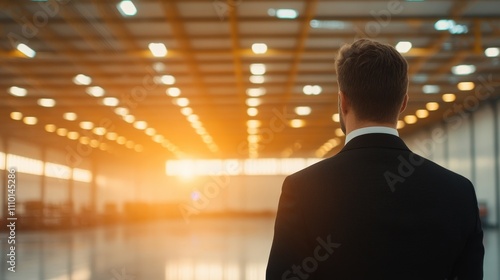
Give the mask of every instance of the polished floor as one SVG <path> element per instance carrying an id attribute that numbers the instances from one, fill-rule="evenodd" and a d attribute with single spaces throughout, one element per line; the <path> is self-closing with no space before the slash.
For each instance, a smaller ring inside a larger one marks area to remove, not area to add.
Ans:
<path id="1" fill-rule="evenodd" d="M 257 280 L 264 279 L 265 266 L 271 242 L 274 222 L 272 218 L 247 218 L 245 219 L 209 219 L 195 220 L 187 224 L 182 221 L 166 221 L 141 224 L 114 226 L 68 231 L 17 232 L 17 260 L 15 273 L 7 270 L 6 254 L 8 246 L 5 231 L 1 236 L 0 279 L 11 280 L 36 280 L 40 279 L 61 280 L 162 280 Z M 485 280 L 500 280 L 500 234 L 498 230 L 486 230 L 484 240 L 486 249 L 485 266 Z"/>

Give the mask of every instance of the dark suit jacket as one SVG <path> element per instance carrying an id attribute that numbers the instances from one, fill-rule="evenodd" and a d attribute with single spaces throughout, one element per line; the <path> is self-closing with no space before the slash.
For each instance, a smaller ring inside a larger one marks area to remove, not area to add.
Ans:
<path id="1" fill-rule="evenodd" d="M 474 188 L 469 180 L 411 152 L 400 138 L 392 135 L 376 133 L 354 137 L 338 154 L 287 177 L 283 184 L 275 226 L 275 232 L 266 273 L 266 280 L 283 279 L 297 280 L 308 279 L 395 279 L 399 280 L 418 279 L 454 279 L 463 280 L 482 279 L 484 250 L 482 242 L 483 236 Z"/>

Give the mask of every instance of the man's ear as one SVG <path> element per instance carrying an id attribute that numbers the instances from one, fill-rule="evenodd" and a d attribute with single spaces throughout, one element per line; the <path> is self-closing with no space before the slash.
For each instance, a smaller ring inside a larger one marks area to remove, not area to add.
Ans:
<path id="1" fill-rule="evenodd" d="M 408 94 L 409 93 L 405 94 L 401 107 L 399 113 L 401 113 L 406 109 L 408 100 L 409 98 Z"/>
<path id="2" fill-rule="evenodd" d="M 350 111 L 350 102 L 346 96 L 342 91 L 339 91 L 339 102 L 341 110 L 344 115 L 348 112 Z"/>

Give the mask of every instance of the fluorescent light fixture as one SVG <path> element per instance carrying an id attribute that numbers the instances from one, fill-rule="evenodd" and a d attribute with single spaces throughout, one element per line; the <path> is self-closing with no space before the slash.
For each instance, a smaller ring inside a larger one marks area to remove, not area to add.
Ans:
<path id="1" fill-rule="evenodd" d="M 247 129 L 247 133 L 250 134 L 257 134 L 259 131 L 259 129 L 255 127 L 248 127 Z"/>
<path id="2" fill-rule="evenodd" d="M 474 73 L 476 70 L 476 66 L 474 65 L 456 65 L 458 66 L 453 66 L 451 69 L 452 73 L 456 75 L 466 75 Z"/>
<path id="3" fill-rule="evenodd" d="M 306 125 L 306 121 L 299 119 L 292 119 L 294 120 L 290 120 L 290 126 L 294 128 L 304 127 Z"/>
<path id="4" fill-rule="evenodd" d="M 83 74 L 78 74 L 73 78 L 73 82 L 78 85 L 90 85 L 92 81 L 91 77 L 87 76 Z"/>
<path id="5" fill-rule="evenodd" d="M 148 46 L 153 56 L 158 57 L 163 57 L 167 55 L 167 50 L 166 46 L 162 43 L 150 43 Z"/>
<path id="6" fill-rule="evenodd" d="M 468 29 L 467 25 L 461 24 L 456 24 L 450 28 L 449 31 L 452 34 L 464 34 L 468 33 Z"/>
<path id="7" fill-rule="evenodd" d="M 192 122 L 197 122 L 199 121 L 199 117 L 195 114 L 192 114 L 188 116 L 187 119 L 189 122 L 194 123 Z"/>
<path id="8" fill-rule="evenodd" d="M 263 84 L 265 81 L 265 77 L 261 75 L 253 75 L 249 77 L 250 82 L 254 84 Z"/>
<path id="9" fill-rule="evenodd" d="M 23 118 L 23 114 L 20 112 L 11 112 L 10 115 L 11 119 L 16 120 L 21 120 Z"/>
<path id="10" fill-rule="evenodd" d="M 135 121 L 133 125 L 135 129 L 143 130 L 147 128 L 147 122 L 143 121 L 136 121 L 136 123 Z"/>
<path id="11" fill-rule="evenodd" d="M 14 96 L 19 97 L 23 97 L 27 95 L 27 90 L 24 88 L 19 87 L 15 86 L 13 86 L 9 88 L 9 93 Z"/>
<path id="12" fill-rule="evenodd" d="M 122 107 L 116 107 L 114 110 L 115 113 L 120 116 L 124 116 L 128 114 L 129 112 L 130 111 L 126 108 Z"/>
<path id="13" fill-rule="evenodd" d="M 193 112 L 192 108 L 188 107 L 185 107 L 181 109 L 181 113 L 185 116 L 187 116 L 193 113 Z"/>
<path id="14" fill-rule="evenodd" d="M 248 96 L 253 97 L 257 97 L 262 96 L 266 94 L 266 92 L 265 88 L 248 88 L 246 92 Z"/>
<path id="15" fill-rule="evenodd" d="M 106 129 L 103 127 L 97 127 L 93 128 L 92 132 L 97 135 L 101 136 L 106 134 Z"/>
<path id="16" fill-rule="evenodd" d="M 175 87 L 171 87 L 166 90 L 167 95 L 171 96 L 172 97 L 176 97 L 180 96 L 181 92 L 181 90 L 179 88 Z"/>
<path id="17" fill-rule="evenodd" d="M 189 101 L 187 98 L 176 98 L 174 101 L 176 105 L 181 106 L 179 107 L 184 107 L 188 106 L 190 102 Z"/>
<path id="18" fill-rule="evenodd" d="M 117 8 L 120 13 L 125 17 L 129 16 L 133 16 L 137 14 L 137 10 L 135 6 L 132 1 L 128 0 L 124 0 L 117 4 Z"/>
<path id="19" fill-rule="evenodd" d="M 36 52 L 28 46 L 22 43 L 21 43 L 17 45 L 17 50 L 24 54 L 26 57 L 33 58 L 36 54 Z"/>
<path id="20" fill-rule="evenodd" d="M 428 111 L 424 109 L 420 109 L 418 110 L 417 110 L 415 114 L 417 117 L 422 119 L 423 118 L 427 118 L 429 115 L 429 111 Z"/>
<path id="21" fill-rule="evenodd" d="M 246 101 L 246 105 L 250 107 L 256 107 L 260 105 L 261 105 L 261 99 L 257 98 L 248 98 Z"/>
<path id="22" fill-rule="evenodd" d="M 298 115 L 302 116 L 306 116 L 310 114 L 312 110 L 311 107 L 307 106 L 299 106 L 295 108 L 295 113 Z"/>
<path id="23" fill-rule="evenodd" d="M 439 109 L 439 103 L 435 102 L 428 102 L 426 105 L 426 109 L 429 111 L 435 111 Z"/>
<path id="24" fill-rule="evenodd" d="M 150 127 L 146 129 L 145 130 L 146 135 L 150 136 L 154 136 L 156 134 L 156 130 L 153 128 Z"/>
<path id="25" fill-rule="evenodd" d="M 164 136 L 159 134 L 153 136 L 153 141 L 157 143 L 162 143 L 164 139 Z"/>
<path id="26" fill-rule="evenodd" d="M 79 137 L 79 133 L 75 131 L 69 131 L 67 134 L 67 138 L 69 138 L 71 140 L 77 140 Z"/>
<path id="27" fill-rule="evenodd" d="M 461 82 L 457 84 L 457 88 L 462 91 L 469 91 L 474 89 L 475 87 L 475 86 L 474 82 Z"/>
<path id="28" fill-rule="evenodd" d="M 322 91 L 322 87 L 318 85 L 307 85 L 303 87 L 303 93 L 307 95 L 319 95 Z"/>
<path id="29" fill-rule="evenodd" d="M 77 114 L 73 112 L 67 112 L 63 114 L 63 118 L 66 120 L 71 121 L 75 121 L 77 118 Z"/>
<path id="30" fill-rule="evenodd" d="M 412 43 L 408 41 L 400 41 L 395 47 L 398 52 L 403 53 L 407 53 L 412 47 Z"/>
<path id="31" fill-rule="evenodd" d="M 104 89 L 102 87 L 98 86 L 90 86 L 92 87 L 87 87 L 86 92 L 88 94 L 94 97 L 102 97 L 105 93 Z"/>
<path id="32" fill-rule="evenodd" d="M 445 102 L 452 102 L 456 100 L 456 98 L 455 94 L 451 93 L 445 93 L 447 94 L 443 94 L 442 99 Z"/>
<path id="33" fill-rule="evenodd" d="M 160 79 L 163 84 L 168 85 L 173 85 L 175 82 L 176 81 L 174 76 L 170 75 L 162 75 Z"/>
<path id="34" fill-rule="evenodd" d="M 454 20 L 442 19 L 440 20 L 438 20 L 434 25 L 435 30 L 442 31 L 446 30 L 450 30 L 456 24 Z"/>
<path id="35" fill-rule="evenodd" d="M 252 51 L 256 54 L 262 54 L 266 53 L 268 48 L 266 44 L 264 43 L 254 43 L 252 46 Z"/>
<path id="36" fill-rule="evenodd" d="M 315 20 L 315 19 L 310 21 L 310 25 L 312 28 L 319 29 L 326 29 L 341 30 L 346 28 L 346 23 L 342 21 L 332 20 Z"/>
<path id="37" fill-rule="evenodd" d="M 94 124 L 92 122 L 88 121 L 83 121 L 79 123 L 80 128 L 86 130 L 91 130 L 94 126 Z"/>
<path id="38" fill-rule="evenodd" d="M 246 124 L 248 128 L 257 128 L 261 126 L 261 122 L 258 120 L 248 120 Z"/>
<path id="39" fill-rule="evenodd" d="M 265 64 L 257 63 L 255 64 L 251 64 L 250 67 L 250 71 L 252 74 L 253 75 L 264 75 L 266 72 L 266 68 Z"/>
<path id="40" fill-rule="evenodd" d="M 415 124 L 418 120 L 418 118 L 414 115 L 408 115 L 404 117 L 404 119 L 405 123 L 410 124 Z"/>
<path id="41" fill-rule="evenodd" d="M 32 116 L 27 116 L 23 118 L 23 122 L 28 125 L 33 125 L 37 124 L 38 121 L 36 117 Z"/>
<path id="42" fill-rule="evenodd" d="M 253 108 L 248 108 L 247 111 L 247 115 L 253 117 L 257 116 L 259 111 L 257 110 L 259 109 L 255 108 L 251 107 Z"/>
<path id="43" fill-rule="evenodd" d="M 119 103 L 119 102 L 118 98 L 112 97 L 106 97 L 102 99 L 102 104 L 105 106 L 113 107 L 118 105 Z"/>
<path id="44" fill-rule="evenodd" d="M 280 19 L 294 19 L 298 17 L 298 13 L 296 10 L 292 9 L 270 9 L 269 8 L 268 13 L 270 16 L 275 16 Z"/>
<path id="45" fill-rule="evenodd" d="M 56 103 L 57 102 L 53 99 L 49 98 L 41 98 L 37 100 L 37 104 L 40 106 L 45 107 L 54 107 Z"/>
<path id="46" fill-rule="evenodd" d="M 426 94 L 434 94 L 439 93 L 440 89 L 441 88 L 437 85 L 425 85 L 422 87 L 422 91 Z"/>
<path id="47" fill-rule="evenodd" d="M 51 133 L 55 132 L 57 128 L 56 127 L 54 124 L 47 124 L 46 126 L 45 124 L 45 129 L 46 131 Z"/>
<path id="48" fill-rule="evenodd" d="M 484 51 L 484 52 L 487 57 L 498 57 L 500 54 L 500 48 L 492 47 L 488 48 Z"/>
<path id="49" fill-rule="evenodd" d="M 123 120 L 128 123 L 133 123 L 135 121 L 135 117 L 132 115 L 128 114 L 128 115 L 123 116 Z"/>

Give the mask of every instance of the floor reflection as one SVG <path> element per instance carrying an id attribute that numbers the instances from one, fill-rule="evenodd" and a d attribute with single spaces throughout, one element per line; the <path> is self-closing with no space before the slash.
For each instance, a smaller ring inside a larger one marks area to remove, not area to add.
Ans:
<path id="1" fill-rule="evenodd" d="M 64 231 L 17 232 L 17 264 L 15 273 L 7 271 L 6 257 L 4 253 L 7 249 L 6 235 L 2 233 L 1 246 L 2 252 L 0 268 L 0 278 L 8 280 L 20 279 L 79 280 L 162 280 L 258 280 L 263 279 L 272 236 L 274 219 L 270 218 L 244 219 L 206 219 L 191 221 L 188 225 L 182 221 L 171 221 Z M 500 280 L 499 264 L 500 244 L 498 230 L 487 230 L 485 236 L 486 253 L 485 264 L 485 280 Z"/>

